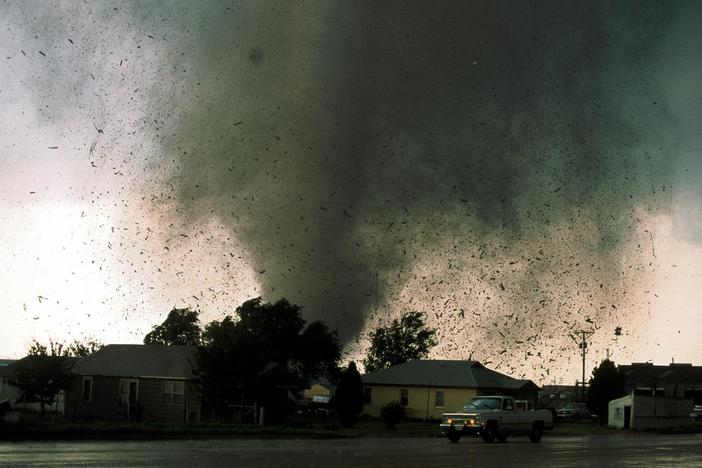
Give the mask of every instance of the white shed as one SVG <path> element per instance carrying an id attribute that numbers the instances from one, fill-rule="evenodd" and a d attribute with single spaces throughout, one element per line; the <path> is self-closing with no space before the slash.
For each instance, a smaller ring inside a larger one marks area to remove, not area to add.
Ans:
<path id="1" fill-rule="evenodd" d="M 631 422 L 631 417 L 634 397 L 633 393 L 611 401 L 610 400 L 608 410 L 608 423 L 609 427 L 621 429 L 626 428 L 630 428 Z"/>
<path id="2" fill-rule="evenodd" d="M 690 414 L 693 408 L 693 403 L 692 399 L 659 397 L 644 395 L 636 395 L 632 394 L 613 400 L 609 402 L 609 426 L 615 428 L 628 428 L 640 430 L 653 429 L 672 429 L 689 428 L 691 424 Z"/>

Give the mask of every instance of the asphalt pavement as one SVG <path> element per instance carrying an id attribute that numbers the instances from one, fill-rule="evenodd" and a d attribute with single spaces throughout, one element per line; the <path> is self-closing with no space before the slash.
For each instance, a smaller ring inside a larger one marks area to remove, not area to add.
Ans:
<path id="1" fill-rule="evenodd" d="M 545 436 L 539 444 L 531 444 L 526 437 L 511 437 L 507 443 L 486 444 L 478 439 L 469 438 L 453 444 L 442 438 L 367 438 L 326 440 L 264 439 L 168 440 L 146 441 L 0 442 L 0 466 L 36 467 L 53 466 L 110 466 L 129 467 L 152 466 L 184 467 L 217 466 L 246 467 L 436 467 L 480 466 L 487 467 L 535 466 L 544 467 L 667 466 L 702 467 L 702 434 L 664 435 L 622 432 L 614 434 L 578 436 Z"/>

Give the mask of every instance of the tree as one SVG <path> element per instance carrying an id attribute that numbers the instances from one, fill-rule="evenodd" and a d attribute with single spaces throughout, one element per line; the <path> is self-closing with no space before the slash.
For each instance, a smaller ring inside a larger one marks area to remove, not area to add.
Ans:
<path id="1" fill-rule="evenodd" d="M 611 360 L 605 358 L 598 367 L 593 370 L 591 378 L 589 382 L 588 397 L 588 407 L 593 414 L 597 414 L 601 423 L 608 423 L 608 407 L 609 401 L 625 395 L 625 381 L 624 376 L 620 374 L 615 365 Z"/>
<path id="2" fill-rule="evenodd" d="M 79 357 L 85 357 L 98 351 L 104 347 L 105 345 L 99 342 L 95 339 L 88 339 L 87 341 L 83 342 L 76 340 L 69 344 L 66 349 L 66 353 L 68 356 Z"/>
<path id="3" fill-rule="evenodd" d="M 371 345 L 366 358 L 362 361 L 367 372 L 371 372 L 407 362 L 414 359 L 420 359 L 426 357 L 430 349 L 438 343 L 434 337 L 437 330 L 426 327 L 423 313 L 413 311 L 404 313 L 400 319 L 394 319 L 389 327 L 380 326 L 369 334 Z"/>
<path id="4" fill-rule="evenodd" d="M 282 299 L 275 303 L 264 303 L 261 298 L 255 298 L 244 303 L 236 309 L 235 317 L 227 316 L 222 320 L 209 323 L 203 331 L 196 372 L 200 378 L 201 392 L 206 411 L 222 414 L 227 402 L 264 405 L 270 418 L 285 416 L 282 412 L 287 401 L 288 390 L 296 391 L 308 387 L 312 378 L 324 376 L 332 378 L 336 375 L 341 352 L 336 333 L 331 331 L 321 322 L 314 322 L 307 325 L 301 314 L 301 308 Z"/>
<path id="5" fill-rule="evenodd" d="M 342 427 L 350 428 L 354 427 L 363 407 L 363 386 L 361 376 L 357 369 L 355 362 L 350 362 L 346 370 L 342 371 L 334 397 L 334 404 Z"/>
<path id="6" fill-rule="evenodd" d="M 185 345 L 196 345 L 200 343 L 201 336 L 202 332 L 199 325 L 199 311 L 194 311 L 189 308 L 182 309 L 174 308 L 169 312 L 167 317 L 162 324 L 153 327 L 152 331 L 145 336 L 144 340 L 144 344 Z"/>
<path id="7" fill-rule="evenodd" d="M 70 388 L 74 379 L 71 369 L 75 359 L 71 358 L 69 348 L 58 342 L 50 341 L 49 346 L 44 345 L 34 340 L 28 350 L 28 356 L 18 362 L 8 379 L 8 383 L 18 389 L 20 393 L 20 400 L 28 402 L 39 402 L 41 418 L 44 421 L 45 413 L 45 406 L 53 404 L 58 394 Z"/>

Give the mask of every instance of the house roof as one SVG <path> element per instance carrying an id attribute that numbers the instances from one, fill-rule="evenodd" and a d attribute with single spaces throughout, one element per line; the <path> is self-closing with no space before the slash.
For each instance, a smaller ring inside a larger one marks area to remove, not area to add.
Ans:
<path id="1" fill-rule="evenodd" d="M 72 371 L 79 375 L 88 375 L 122 377 L 149 377 L 183 379 L 188 379 L 193 377 L 192 369 L 195 359 L 196 348 L 192 346 L 176 345 L 169 346 L 163 345 L 149 345 L 113 344 L 104 347 L 98 351 L 78 361 Z"/>
<path id="2" fill-rule="evenodd" d="M 11 359 L 0 359 L 0 378 L 8 376 L 14 366 L 11 365 L 16 362 L 17 362 L 17 360 Z"/>
<path id="3" fill-rule="evenodd" d="M 661 384 L 670 383 L 677 383 L 702 384 L 702 366 L 693 366 L 690 364 L 684 364 L 654 365 L 650 363 L 634 363 L 630 365 L 622 365 L 618 366 L 619 370 L 624 376 L 627 384 L 632 384 L 651 385 L 654 381 Z"/>
<path id="4" fill-rule="evenodd" d="M 14 371 L 14 370 L 18 364 L 22 361 L 28 357 L 26 357 L 19 360 L 15 360 L 4 365 L 0 366 L 0 378 L 9 377 Z"/>
<path id="5" fill-rule="evenodd" d="M 442 360 L 414 360 L 406 363 L 363 375 L 362 379 L 364 384 L 418 386 L 434 386 L 460 388 L 472 388 L 518 390 L 529 384 L 538 388 L 532 381 L 516 379 L 489 369 L 476 361 Z"/>
<path id="6" fill-rule="evenodd" d="M 12 376 L 16 371 L 19 367 L 25 365 L 29 361 L 35 357 L 33 356 L 29 355 L 17 360 L 4 360 L 9 362 L 5 365 L 0 365 L 0 378 L 6 378 Z M 63 359 L 69 368 L 77 361 L 77 358 L 71 357 L 56 356 L 51 359 Z"/>
<path id="7" fill-rule="evenodd" d="M 330 382 L 326 377 L 321 376 L 311 380 L 309 387 L 311 388 L 315 385 L 319 385 L 324 388 L 328 390 L 333 394 L 334 393 L 336 389 L 336 385 Z"/>

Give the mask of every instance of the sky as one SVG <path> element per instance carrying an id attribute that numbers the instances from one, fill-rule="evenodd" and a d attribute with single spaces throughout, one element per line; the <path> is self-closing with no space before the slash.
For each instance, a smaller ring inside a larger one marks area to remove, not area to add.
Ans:
<path id="1" fill-rule="evenodd" d="M 429 357 L 440 359 L 476 359 L 497 370 L 541 383 L 572 383 L 580 374 L 579 351 L 573 333 L 592 329 L 586 372 L 608 355 L 616 362 L 701 362 L 702 232 L 702 79 L 702 6 L 696 2 L 374 2 L 229 2 L 82 2 L 2 1 L 0 5 L 0 247 L 4 260 L 0 268 L 0 356 L 20 357 L 31 340 L 97 340 L 107 343 L 136 343 L 174 307 L 198 308 L 203 322 L 221 319 L 245 300 L 259 296 L 271 301 L 284 297 L 302 307 L 306 320 L 323 320 L 338 332 L 349 359 L 363 359 L 369 331 L 411 309 L 425 312 L 440 341 Z"/>

